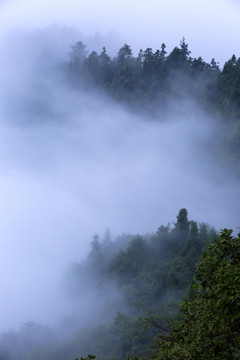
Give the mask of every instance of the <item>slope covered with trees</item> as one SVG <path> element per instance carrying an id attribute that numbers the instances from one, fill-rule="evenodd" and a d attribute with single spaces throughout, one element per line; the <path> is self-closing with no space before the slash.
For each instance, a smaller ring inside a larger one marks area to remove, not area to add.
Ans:
<path id="1" fill-rule="evenodd" d="M 150 47 L 144 51 L 140 50 L 138 56 L 134 57 L 130 46 L 126 44 L 121 47 L 116 57 L 110 58 L 107 53 L 105 47 L 99 55 L 94 51 L 87 56 L 86 46 L 81 42 L 76 43 L 72 48 L 70 55 L 69 71 L 76 84 L 84 86 L 91 84 L 97 85 L 109 94 L 117 99 L 134 106 L 139 106 L 143 109 L 153 112 L 153 109 L 167 109 L 169 100 L 182 100 L 187 95 L 198 99 L 200 94 L 203 101 L 205 86 L 215 80 L 221 72 L 214 58 L 210 64 L 204 62 L 202 58 L 194 59 L 190 57 L 191 53 L 183 37 L 179 47 L 175 47 L 167 56 L 166 46 L 163 42 L 161 49 L 154 52 Z"/>
<path id="2" fill-rule="evenodd" d="M 119 312 L 115 311 L 115 317 L 107 320 L 107 315 L 111 310 L 111 299 L 106 298 L 105 311 L 101 323 L 97 324 L 96 318 L 82 328 L 79 323 L 79 330 L 75 330 L 73 335 L 59 341 L 56 334 L 49 329 L 31 323 L 27 324 L 18 332 L 1 334 L 0 348 L 13 359 L 63 360 L 76 358 L 80 354 L 85 357 L 90 353 L 94 353 L 107 360 L 116 357 L 123 359 L 132 354 L 143 356 L 149 353 L 153 339 L 161 330 L 166 334 L 169 330 L 169 322 L 177 316 L 180 299 L 184 299 L 190 295 L 189 291 L 194 274 L 196 262 L 198 261 L 202 251 L 217 235 L 214 229 L 205 224 L 199 224 L 194 221 L 189 221 L 187 209 L 181 209 L 174 225 L 160 226 L 156 233 L 144 235 L 123 235 L 115 239 L 111 238 L 109 231 L 106 232 L 102 239 L 95 234 L 92 243 L 91 250 L 86 260 L 73 266 L 67 276 L 67 284 L 70 295 L 80 300 L 84 295 L 88 299 L 89 294 L 94 293 L 96 306 L 101 300 L 102 290 L 108 294 L 107 289 L 118 289 L 118 296 L 123 300 L 119 304 Z M 68 331 L 73 331 L 70 326 Z M 67 327 L 67 323 L 61 325 Z"/>
<path id="3" fill-rule="evenodd" d="M 178 318 L 172 324 L 167 334 L 161 330 L 152 347 L 152 352 L 146 357 L 158 360 L 166 360 L 170 359 L 183 360 L 187 359 L 192 360 L 197 359 L 210 360 L 214 359 L 221 360 L 236 360 L 240 358 L 240 233 L 237 238 L 232 236 L 232 230 L 224 229 L 219 237 L 214 242 L 209 245 L 208 251 L 204 251 L 197 266 L 196 274 L 191 296 L 183 302 L 180 307 L 181 312 Z M 144 359 L 133 356 L 134 360 Z"/>
<path id="4" fill-rule="evenodd" d="M 227 359 L 232 360 L 240 358 L 240 233 L 237 238 L 232 236 L 232 231 L 226 229 L 221 232 L 221 236 L 217 238 L 215 242 L 209 246 L 209 251 L 202 254 L 196 273 L 193 298 L 185 301 L 181 304 L 181 318 L 175 322 L 167 336 L 162 335 L 155 343 L 156 348 L 156 352 L 153 357 L 157 359 L 174 359 L 178 360 L 185 359 L 219 359 L 223 360 Z"/>
<path id="5" fill-rule="evenodd" d="M 221 70 L 214 57 L 209 64 L 200 57 L 196 58 L 191 57 L 191 53 L 184 37 L 178 46 L 168 53 L 165 43 L 161 45 L 160 50 L 155 51 L 151 48 L 139 51 L 138 56 L 134 56 L 131 47 L 125 43 L 119 50 L 117 56 L 112 58 L 108 55 L 105 46 L 99 55 L 95 50 L 89 54 L 84 44 L 80 41 L 71 47 L 70 60 L 67 69 L 67 76 L 77 88 L 91 91 L 92 87 L 96 88 L 101 92 L 107 94 L 141 114 L 148 113 L 156 120 L 162 119 L 164 115 L 169 113 L 173 107 L 180 113 L 189 102 L 189 100 L 198 105 L 213 121 L 223 128 L 220 155 L 231 167 L 240 170 L 239 165 L 240 142 L 239 138 L 240 130 L 240 59 L 233 55 L 231 59 L 227 61 Z"/>

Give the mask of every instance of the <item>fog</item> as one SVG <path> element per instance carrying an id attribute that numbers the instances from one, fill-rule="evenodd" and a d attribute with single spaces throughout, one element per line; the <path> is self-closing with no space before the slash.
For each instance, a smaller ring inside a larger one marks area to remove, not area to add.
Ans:
<path id="1" fill-rule="evenodd" d="M 186 0 L 179 1 L 173 0 L 166 2 L 162 0 L 150 0 L 146 2 L 140 2 L 136 0 L 129 1 L 125 0 L 119 1 L 99 0 L 64 0 L 60 1 L 54 0 L 49 1 L 45 0 L 5 0 L 0 3 L 0 13 L 1 33 L 10 29 L 37 29 L 54 24 L 63 25 L 77 28 L 81 32 L 90 37 L 100 34 L 110 41 L 104 45 L 116 52 L 123 43 L 130 43 L 136 53 L 140 48 L 151 47 L 156 50 L 163 41 L 171 50 L 184 35 L 190 46 L 194 57 L 202 56 L 204 60 L 210 62 L 214 56 L 222 64 L 236 52 L 236 36 L 239 32 L 240 23 L 239 19 L 240 15 L 239 2 L 232 0 L 214 0 L 210 2 L 206 0 L 197 0 L 193 2 Z"/>
<path id="2" fill-rule="evenodd" d="M 146 115 L 139 115 L 93 89 L 86 92 L 74 90 L 67 84 L 62 72 L 62 64 L 68 60 L 69 45 L 80 39 L 88 44 L 88 48 L 99 50 L 106 41 L 111 53 L 126 40 L 127 30 L 114 29 L 108 23 L 104 30 L 102 22 L 96 20 L 92 31 L 73 27 L 76 20 L 49 26 L 55 8 L 50 6 L 48 14 L 42 13 L 46 2 L 6 1 L 0 3 L 5 34 L 0 43 L 0 80 L 2 85 L 0 91 L 0 233 L 1 245 L 0 280 L 2 293 L 0 311 L 1 324 L 0 331 L 17 327 L 29 320 L 55 326 L 63 317 L 73 315 L 79 305 L 65 296 L 62 283 L 65 274 L 70 264 L 86 257 L 93 234 L 103 233 L 108 226 L 114 235 L 122 233 L 143 233 L 156 231 L 159 226 L 174 220 L 179 208 L 186 207 L 192 219 L 207 222 L 219 229 L 226 227 L 237 229 L 240 206 L 237 197 L 240 183 L 219 160 L 221 134 L 222 130 L 209 121 L 208 114 L 203 113 L 195 104 L 186 99 L 184 104 L 173 103 L 169 115 L 152 119 Z M 155 46 L 156 42 L 147 31 L 142 39 L 141 33 L 130 33 L 127 41 L 135 47 L 147 47 L 147 35 Z M 59 22 L 63 17 L 63 9 L 67 9 L 66 17 L 70 20 L 72 2 L 68 8 L 59 5 Z M 173 33 L 169 42 L 175 46 L 185 31 Z M 217 45 L 212 54 L 208 49 L 206 56 L 223 58 L 220 49 Z M 202 43 L 197 36 L 195 46 L 201 56 Z M 224 59 L 232 55 L 230 46 L 224 54 Z M 40 11 L 36 29 L 35 23 L 38 6 Z M 129 6 L 130 19 L 133 8 L 137 4 Z M 90 10 L 83 1 L 85 13 Z M 96 35 L 97 27 L 104 35 Z M 221 2 L 222 9 L 226 8 L 226 3 Z M 38 5 L 33 12 L 32 4 Z M 166 41 L 163 32 L 161 41 Z M 217 42 L 222 40 L 220 32 Z M 86 313 L 85 302 L 82 311 Z M 140 23 L 142 18 L 133 20 Z M 110 3 L 108 11 L 113 11 Z"/>

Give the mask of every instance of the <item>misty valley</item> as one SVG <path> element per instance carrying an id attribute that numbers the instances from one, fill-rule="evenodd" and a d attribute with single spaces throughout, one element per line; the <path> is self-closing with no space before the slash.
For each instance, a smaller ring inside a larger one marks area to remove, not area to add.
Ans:
<path id="1" fill-rule="evenodd" d="M 209 64 L 200 57 L 194 59 L 185 38 L 169 52 L 164 42 L 156 52 L 151 48 L 140 50 L 136 56 L 129 45 L 124 44 L 115 55 L 109 55 L 105 46 L 100 52 L 92 51 L 81 41 L 74 42 L 68 49 L 62 49 L 54 35 L 48 39 L 23 33 L 19 35 L 19 49 L 25 48 L 16 65 L 13 55 L 16 49 L 8 45 L 3 56 L 3 67 L 0 71 L 0 77 L 6 88 L 0 91 L 1 105 L 1 143 L 0 150 L 2 211 L 1 237 L 6 243 L 2 250 L 2 275 L 2 294 L 6 310 L 1 310 L 0 360 L 34 360 L 115 359 L 173 359 L 240 360 L 240 238 L 237 234 L 239 224 L 240 124 L 240 59 L 233 55 L 221 68 L 214 58 Z"/>

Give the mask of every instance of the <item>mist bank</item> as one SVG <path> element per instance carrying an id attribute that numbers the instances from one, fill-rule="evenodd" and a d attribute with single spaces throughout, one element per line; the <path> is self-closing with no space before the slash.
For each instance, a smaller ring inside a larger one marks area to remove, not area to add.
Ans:
<path id="1" fill-rule="evenodd" d="M 70 263 L 86 255 L 89 248 L 89 243 L 94 233 L 103 233 L 108 226 L 113 234 L 126 233 L 146 233 L 158 228 L 160 223 L 166 224 L 180 208 L 187 207 L 196 221 L 209 223 L 218 228 L 229 227 L 235 230 L 238 225 L 239 203 L 236 199 L 239 187 L 238 180 L 221 161 L 219 154 L 224 129 L 193 101 L 186 97 L 181 102 L 172 100 L 167 113 L 156 115 L 153 120 L 151 115 L 136 113 L 94 86 L 85 91 L 74 88 L 65 73 L 69 48 L 59 50 L 59 40 L 47 30 L 40 43 L 41 33 L 23 34 L 22 41 L 12 36 L 12 42 L 1 46 L 1 59 L 0 80 L 3 85 L 0 92 L 0 126 L 1 130 L 0 161 L 1 224 L 0 231 L 2 260 L 0 267 L 2 290 L 4 296 L 0 313 L 2 330 L 13 328 L 29 320 L 55 326 L 61 318 L 73 314 L 76 304 L 69 304 L 62 291 L 62 279 Z"/>

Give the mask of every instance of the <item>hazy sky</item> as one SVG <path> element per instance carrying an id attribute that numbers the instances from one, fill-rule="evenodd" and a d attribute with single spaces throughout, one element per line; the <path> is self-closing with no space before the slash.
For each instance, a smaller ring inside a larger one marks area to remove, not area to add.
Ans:
<path id="1" fill-rule="evenodd" d="M 239 56 L 239 48 L 236 43 L 236 39 L 240 31 L 240 8 L 237 1 L 225 0 L 197 0 L 193 1 L 185 0 L 170 0 L 166 1 L 158 0 L 141 1 L 137 0 L 123 0 L 119 1 L 109 0 L 50 0 L 2 0 L 0 19 L 1 30 L 17 28 L 33 29 L 53 24 L 73 26 L 86 36 L 93 36 L 100 33 L 108 40 L 115 36 L 115 41 L 111 42 L 110 46 L 117 50 L 120 44 L 127 42 L 132 46 L 134 51 L 148 47 L 159 48 L 162 42 L 166 43 L 169 51 L 178 44 L 181 38 L 185 36 L 194 57 L 202 56 L 208 62 L 214 57 L 222 64 L 234 53 Z"/>

